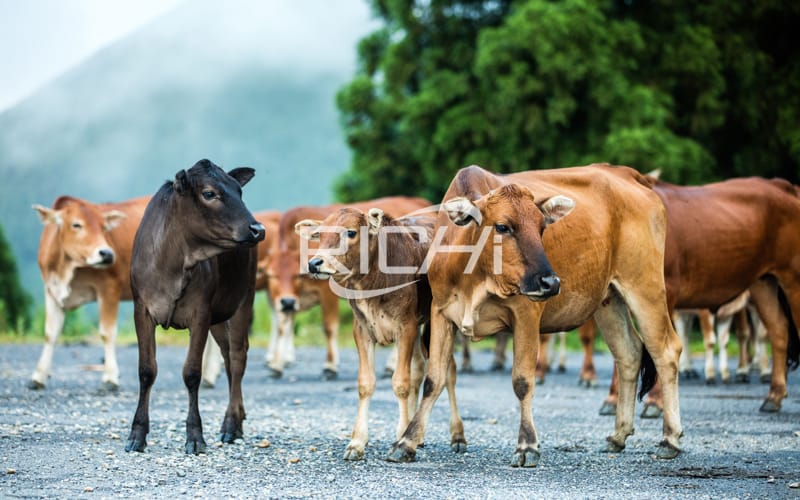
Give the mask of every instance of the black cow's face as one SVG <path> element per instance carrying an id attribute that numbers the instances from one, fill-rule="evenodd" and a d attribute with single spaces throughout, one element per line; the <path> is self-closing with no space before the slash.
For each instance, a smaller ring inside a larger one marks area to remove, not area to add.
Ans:
<path id="1" fill-rule="evenodd" d="M 201 160 L 188 170 L 177 172 L 173 187 L 178 196 L 178 214 L 191 237 L 205 244 L 227 249 L 245 246 L 252 246 L 264 239 L 265 233 L 264 226 L 255 219 L 242 201 L 242 188 L 254 175 L 254 170 L 250 168 L 236 168 L 227 173 L 208 160 Z"/>

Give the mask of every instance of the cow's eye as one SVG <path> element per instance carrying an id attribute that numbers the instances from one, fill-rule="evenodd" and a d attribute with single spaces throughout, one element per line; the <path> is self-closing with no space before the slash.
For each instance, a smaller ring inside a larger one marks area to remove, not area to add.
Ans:
<path id="1" fill-rule="evenodd" d="M 72 228 L 77 230 L 82 229 L 83 225 L 79 222 L 73 222 L 71 225 Z"/>
<path id="2" fill-rule="evenodd" d="M 204 191 L 203 190 L 202 195 L 205 200 L 210 200 L 214 199 L 216 195 L 215 194 L 213 191 Z"/>
<path id="3" fill-rule="evenodd" d="M 357 231 L 353 230 L 348 230 L 347 233 L 348 238 L 352 239 L 356 237 L 357 235 Z"/>
<path id="4" fill-rule="evenodd" d="M 507 225 L 498 223 L 494 225 L 494 227 L 496 232 L 502 234 L 507 234 L 511 232 L 511 228 Z"/>

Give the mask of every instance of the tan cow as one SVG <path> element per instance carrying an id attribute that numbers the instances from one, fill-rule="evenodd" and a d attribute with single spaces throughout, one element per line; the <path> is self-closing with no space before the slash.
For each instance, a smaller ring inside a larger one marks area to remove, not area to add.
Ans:
<path id="1" fill-rule="evenodd" d="M 427 350 L 418 331 L 429 329 L 430 291 L 426 276 L 418 274 L 432 239 L 436 218 L 430 215 L 392 219 L 380 209 L 372 208 L 366 214 L 358 209 L 344 208 L 331 214 L 323 221 L 302 220 L 297 226 L 298 234 L 320 241 L 318 252 L 308 263 L 309 272 L 315 279 L 327 279 L 331 287 L 338 295 L 348 299 L 354 313 L 353 332 L 359 356 L 358 387 L 359 399 L 357 416 L 351 440 L 344 454 L 346 460 L 362 460 L 368 437 L 368 408 L 376 383 L 374 349 L 376 344 L 385 345 L 396 342 L 397 354 L 396 368 L 392 377 L 392 386 L 399 405 L 399 416 L 396 434 L 398 440 L 416 410 Z M 451 446 L 455 449 L 467 447 L 463 432 L 463 424 L 459 416 L 454 396 L 455 362 L 452 356 L 448 371 L 447 385 L 451 406 Z"/>
<path id="2" fill-rule="evenodd" d="M 269 264 L 269 285 L 270 295 L 277 317 L 279 339 L 275 344 L 277 348 L 268 364 L 274 376 L 280 377 L 286 367 L 289 346 L 293 346 L 296 313 L 307 310 L 318 304 L 321 306 L 323 327 L 327 346 L 327 353 L 323 368 L 323 377 L 328 380 L 337 378 L 339 357 L 337 344 L 339 324 L 339 299 L 330 289 L 327 283 L 312 279 L 306 274 L 307 260 L 301 263 L 300 238 L 295 232 L 295 225 L 303 219 L 324 219 L 333 211 L 346 205 L 335 204 L 321 207 L 307 206 L 295 207 L 283 213 L 279 222 L 278 249 Z M 373 208 L 379 208 L 391 217 L 398 217 L 430 205 L 425 199 L 397 196 L 350 204 L 346 206 L 364 211 Z"/>
<path id="3" fill-rule="evenodd" d="M 44 389 L 51 370 L 54 348 L 63 328 L 65 312 L 97 300 L 99 307 L 99 332 L 104 344 L 104 366 L 102 382 L 106 389 L 115 390 L 119 384 L 119 372 L 115 351 L 118 309 L 121 300 L 131 300 L 130 279 L 130 258 L 133 239 L 149 197 L 138 198 L 118 203 L 96 204 L 70 196 L 62 196 L 56 199 L 51 209 L 37 204 L 33 206 L 45 225 L 40 240 L 38 261 L 45 289 L 45 343 L 29 386 L 33 389 Z"/>
<path id="4" fill-rule="evenodd" d="M 666 301 L 663 268 L 666 222 L 663 204 L 638 172 L 626 167 L 594 166 L 525 172 L 499 176 L 473 165 L 458 172 L 446 193 L 437 223 L 444 236 L 432 244 L 428 275 L 432 291 L 430 359 L 420 406 L 405 432 L 389 453 L 390 461 L 413 461 L 434 403 L 444 387 L 456 328 L 477 339 L 505 330 L 513 331 L 512 385 L 521 409 L 518 444 L 511 460 L 511 466 L 535 466 L 539 459 L 539 442 L 532 418 L 534 374 L 539 347 L 539 334 L 570 330 L 592 317 L 599 323 L 621 371 L 620 402 L 614 433 L 607 438 L 607 451 L 620 452 L 632 430 L 637 377 L 642 367 L 642 396 L 653 384 L 656 371 L 663 382 L 665 410 L 663 436 L 657 455 L 663 459 L 678 456 L 681 431 L 677 379 L 681 344 L 671 324 Z"/>

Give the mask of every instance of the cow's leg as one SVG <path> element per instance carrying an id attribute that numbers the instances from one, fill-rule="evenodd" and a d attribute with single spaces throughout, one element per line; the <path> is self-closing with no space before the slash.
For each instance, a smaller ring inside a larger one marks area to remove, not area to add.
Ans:
<path id="1" fill-rule="evenodd" d="M 384 377 L 391 377 L 396 369 L 397 365 L 398 352 L 397 351 L 397 346 L 396 344 L 392 346 L 391 350 L 384 367 Z"/>
<path id="2" fill-rule="evenodd" d="M 211 388 L 215 386 L 218 377 L 221 371 L 221 367 L 223 362 L 221 351 L 219 346 L 213 338 L 209 338 L 204 349 L 202 364 L 202 385 L 205 387 Z"/>
<path id="3" fill-rule="evenodd" d="M 727 351 L 727 347 L 730 337 L 730 331 L 733 321 L 733 316 L 730 316 L 719 321 L 716 331 L 718 344 L 718 362 L 721 382 L 726 384 L 730 382 L 730 378 L 729 361 Z M 746 349 L 746 345 L 742 346 Z"/>
<path id="4" fill-rule="evenodd" d="M 759 410 L 765 412 L 776 412 L 780 410 L 783 398 L 787 396 L 786 379 L 786 365 L 789 329 L 787 316 L 782 309 L 778 300 L 777 283 L 771 279 L 761 279 L 751 287 L 751 297 L 761 318 L 765 325 L 772 345 L 773 367 L 770 389 L 767 397 Z M 787 293 L 787 299 L 791 302 L 792 298 Z M 795 298 L 800 302 L 800 296 Z"/>
<path id="5" fill-rule="evenodd" d="M 693 319 L 693 313 L 685 312 L 674 311 L 672 317 L 674 327 L 683 347 L 679 361 L 680 370 L 680 374 L 687 379 L 694 379 L 700 377 L 692 366 L 691 353 L 689 346 L 689 339 L 691 331 Z"/>
<path id="6" fill-rule="evenodd" d="M 51 369 L 54 350 L 58 338 L 62 331 L 65 317 L 65 312 L 45 288 L 45 342 L 35 370 L 32 375 L 28 388 L 35 389 L 41 389 L 45 387 Z"/>
<path id="7" fill-rule="evenodd" d="M 768 333 L 764 324 L 754 307 L 752 307 L 751 315 L 753 322 L 753 330 L 752 334 L 754 339 L 754 358 L 759 370 L 760 380 L 763 383 L 771 383 L 771 369 L 769 357 L 766 346 Z"/>
<path id="8" fill-rule="evenodd" d="M 617 293 L 612 291 L 606 302 L 595 312 L 594 319 L 602 334 L 615 360 L 614 376 L 617 381 L 617 392 L 613 395 L 617 401 L 606 400 L 606 405 L 615 403 L 615 430 L 613 434 L 607 437 L 607 443 L 605 451 L 618 452 L 624 450 L 626 438 L 634 432 L 634 416 L 636 387 L 641 359 L 642 343 L 632 331 L 627 308 Z"/>
<path id="9" fill-rule="evenodd" d="M 606 398 L 603 402 L 599 411 L 599 415 L 608 416 L 612 416 L 616 415 L 619 399 L 619 377 L 616 359 L 613 364 L 612 377 L 609 388 L 609 392 Z M 601 331 L 601 335 L 605 336 Z"/>
<path id="10" fill-rule="evenodd" d="M 276 353 L 279 348 L 279 344 L 283 338 L 279 333 L 279 327 L 278 329 L 279 320 L 274 304 L 270 297 L 268 295 L 267 300 L 270 311 L 270 334 L 268 348 L 265 358 L 265 365 L 269 368 L 275 358 Z"/>
<path id="11" fill-rule="evenodd" d="M 579 385 L 584 385 L 587 387 L 593 387 L 597 385 L 597 374 L 593 362 L 593 354 L 596 331 L 596 325 L 593 319 L 589 319 L 580 326 L 578 332 L 580 341 L 584 351 L 584 356 L 578 382 Z"/>
<path id="12" fill-rule="evenodd" d="M 339 314 L 339 298 L 332 293 L 328 293 L 322 295 L 321 304 L 323 319 L 323 327 L 326 338 L 327 348 L 326 360 L 323 367 L 323 378 L 326 380 L 335 380 L 338 375 L 338 365 L 339 361 L 338 344 Z"/>
<path id="13" fill-rule="evenodd" d="M 118 310 L 120 298 L 118 294 L 114 294 L 108 290 L 103 293 L 98 293 L 99 319 L 99 332 L 104 345 L 104 370 L 102 380 L 104 390 L 116 391 L 119 386 L 119 369 L 116 356 L 117 323 L 118 315 Z"/>
<path id="14" fill-rule="evenodd" d="M 495 342 L 494 357 L 489 371 L 503 371 L 505 366 L 506 358 L 506 353 L 508 341 L 511 336 L 511 332 L 503 331 L 495 335 Z"/>
<path id="15" fill-rule="evenodd" d="M 417 335 L 413 348 L 413 352 L 411 360 L 410 375 L 410 385 L 409 394 L 407 399 L 408 403 L 408 413 L 402 429 L 398 429 L 397 438 L 399 438 L 410 420 L 415 414 L 419 404 L 419 398 L 420 390 L 425 373 L 425 356 L 422 349 L 422 341 L 420 335 Z"/>
<path id="16" fill-rule="evenodd" d="M 566 344 L 567 336 L 567 332 L 562 331 L 557 334 L 559 342 L 558 353 L 558 361 L 557 370 L 560 374 L 566 372 L 567 348 Z"/>
<path id="17" fill-rule="evenodd" d="M 397 365 L 392 378 L 392 387 L 398 402 L 399 417 L 396 432 L 396 439 L 399 439 L 408 425 L 410 418 L 413 417 L 409 404 L 409 400 L 412 393 L 417 394 L 419 385 L 416 390 L 412 391 L 411 386 L 411 366 L 418 338 L 418 328 L 415 322 L 406 322 L 403 326 L 403 330 L 398 336 L 396 343 L 398 350 Z M 413 405 L 415 411 L 416 409 L 416 401 Z"/>
<path id="18" fill-rule="evenodd" d="M 278 330 L 278 339 L 275 344 L 276 348 L 273 352 L 272 359 L 269 364 L 272 377 L 277 378 L 281 377 L 288 361 L 289 354 L 286 346 L 294 344 L 294 339 L 295 311 L 284 311 L 278 310 L 272 318 L 276 318 L 276 322 Z"/>
<path id="19" fill-rule="evenodd" d="M 149 431 L 149 401 L 150 391 L 157 375 L 156 347 L 155 338 L 155 323 L 149 315 L 143 305 L 135 302 L 134 309 L 134 319 L 137 336 L 138 354 L 139 398 L 129 437 L 125 447 L 126 452 L 134 451 L 143 452 L 146 447 L 146 437 Z"/>
<path id="20" fill-rule="evenodd" d="M 237 439 L 243 438 L 243 422 L 246 417 L 242 391 L 242 382 L 246 368 L 249 345 L 249 339 L 248 335 L 253 313 L 252 307 L 253 301 L 253 295 L 249 296 L 227 323 L 228 336 L 218 334 L 220 330 L 216 329 L 215 338 L 227 338 L 227 348 L 222 342 L 220 345 L 225 361 L 229 384 L 229 401 L 225 416 L 221 425 L 218 439 L 224 443 L 232 443 Z"/>
<path id="21" fill-rule="evenodd" d="M 459 331 L 457 335 L 462 345 L 462 363 L 460 369 L 461 373 L 474 373 L 474 368 L 471 361 L 470 340 Z"/>
<path id="22" fill-rule="evenodd" d="M 548 350 L 552 348 L 551 338 L 554 334 L 540 334 L 538 353 L 535 368 L 535 384 L 543 384 L 546 378 L 546 374 L 550 368 L 550 360 L 548 356 Z"/>
<path id="23" fill-rule="evenodd" d="M 752 363 L 752 359 L 750 355 L 750 345 L 752 342 L 753 333 L 750 328 L 747 307 L 735 313 L 734 319 L 734 326 L 739 348 L 738 363 L 735 378 L 735 382 L 740 383 L 748 383 Z"/>
<path id="24" fill-rule="evenodd" d="M 423 386 L 423 397 L 419 408 L 400 439 L 394 443 L 387 457 L 387 461 L 398 462 L 410 462 L 415 460 L 417 446 L 423 441 L 428 420 L 434 404 L 447 384 L 449 365 L 453 361 L 454 325 L 439 312 L 437 312 L 435 304 L 432 308 L 430 346 L 429 351 L 430 355 L 427 374 Z M 455 374 L 451 374 L 452 378 L 455 379 Z"/>
<path id="25" fill-rule="evenodd" d="M 451 439 L 451 448 L 453 452 L 460 453 L 466 452 L 467 448 L 467 443 L 464 434 L 463 422 L 460 416 L 457 405 L 455 389 L 457 374 L 455 356 L 451 354 L 447 372 L 446 385 L 450 409 L 450 414 L 449 423 Z"/>
<path id="26" fill-rule="evenodd" d="M 680 415 L 678 389 L 678 362 L 682 347 L 681 343 L 674 330 L 669 316 L 663 287 L 636 287 L 628 286 L 625 299 L 639 328 L 644 346 L 654 363 L 663 396 L 663 439 L 659 445 L 657 457 L 667 459 L 676 457 L 679 452 L 679 440 L 683 433 Z"/>
<path id="27" fill-rule="evenodd" d="M 525 317 L 515 318 L 513 346 L 512 383 L 514 392 L 520 403 L 520 423 L 517 447 L 512 457 L 511 462 L 512 467 L 532 467 L 537 466 L 540 458 L 538 437 L 534 425 L 532 413 L 532 403 L 534 392 L 540 337 L 538 329 L 541 311 L 540 307 L 524 309 Z"/>
<path id="28" fill-rule="evenodd" d="M 376 380 L 374 368 L 374 352 L 375 344 L 371 336 L 364 332 L 357 319 L 353 321 L 353 334 L 359 356 L 358 377 L 358 406 L 356 420 L 350 441 L 346 448 L 343 459 L 348 460 L 363 460 L 365 448 L 368 440 L 368 411 L 370 401 L 375 389 Z"/>
<path id="29" fill-rule="evenodd" d="M 715 356 L 715 347 L 717 344 L 717 333 L 721 333 L 725 329 L 729 329 L 731 317 L 719 319 L 716 331 L 714 327 L 708 328 L 701 322 L 701 329 L 704 341 L 705 359 L 705 364 L 704 368 L 705 376 L 705 382 L 710 385 L 716 383 Z M 720 353 L 721 351 L 721 341 L 720 343 Z M 720 371 L 722 368 L 720 361 Z M 720 358 L 721 361 L 721 353 Z"/>
<path id="30" fill-rule="evenodd" d="M 189 402 L 186 423 L 186 432 L 185 453 L 197 455 L 206 451 L 206 443 L 203 436 L 202 423 L 199 411 L 198 392 L 202 376 L 202 356 L 208 336 L 209 328 L 209 322 L 207 314 L 196 314 L 190 325 L 190 336 L 186 359 L 182 371 L 183 379 L 187 390 Z"/>

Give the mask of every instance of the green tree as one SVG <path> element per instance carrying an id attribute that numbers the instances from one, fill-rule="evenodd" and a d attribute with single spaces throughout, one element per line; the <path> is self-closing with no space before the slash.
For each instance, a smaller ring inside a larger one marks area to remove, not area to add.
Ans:
<path id="1" fill-rule="evenodd" d="M 338 104 L 353 157 L 352 167 L 337 183 L 337 195 L 345 200 L 397 193 L 421 194 L 437 201 L 457 169 L 474 162 L 499 172 L 568 166 L 603 161 L 634 166 L 645 172 L 660 167 L 666 179 L 687 184 L 740 175 L 779 175 L 795 182 L 800 178 L 800 38 L 793 36 L 793 27 L 800 24 L 800 3 L 785 1 L 700 2 L 673 0 L 453 1 L 374 0 L 373 9 L 386 26 L 360 41 L 358 75 L 338 93 Z"/>
<path id="2" fill-rule="evenodd" d="M 28 326 L 30 322 L 30 312 L 31 298 L 21 286 L 14 257 L 0 225 L 0 330 L 13 330 L 21 326 Z"/>

